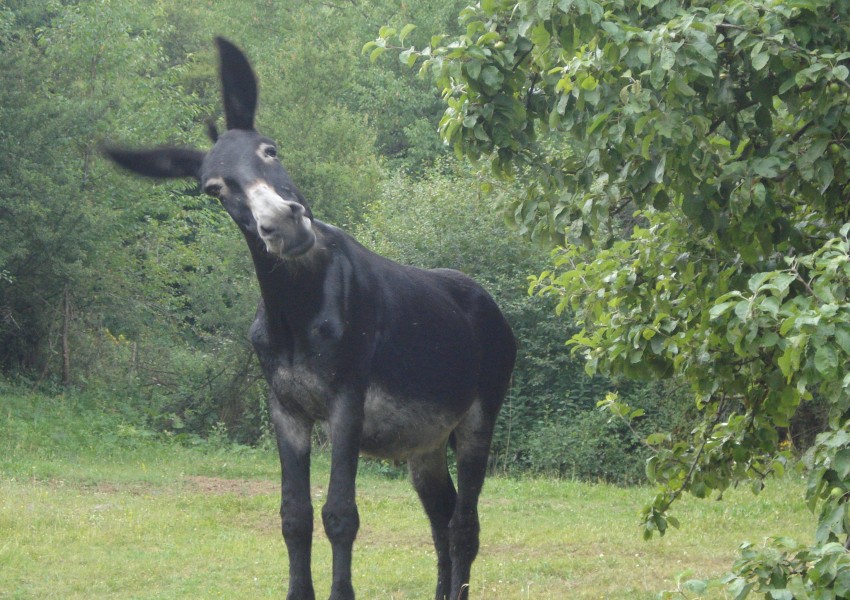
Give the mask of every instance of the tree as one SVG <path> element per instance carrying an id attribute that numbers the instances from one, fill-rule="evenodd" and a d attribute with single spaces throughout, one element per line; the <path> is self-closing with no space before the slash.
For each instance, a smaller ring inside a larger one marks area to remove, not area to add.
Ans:
<path id="1" fill-rule="evenodd" d="M 444 139 L 460 153 L 527 184 L 514 209 L 516 224 L 531 236 L 560 243 L 551 269 L 532 279 L 532 290 L 560 297 L 559 310 L 571 314 L 580 329 L 569 341 L 586 358 L 588 372 L 639 377 L 681 378 L 689 384 L 704 420 L 689 436 L 658 432 L 645 439 L 656 450 L 646 469 L 660 490 L 644 513 L 644 534 L 662 533 L 676 520 L 667 513 L 682 492 L 702 497 L 742 482 L 758 490 L 769 473 L 781 473 L 789 457 L 782 434 L 800 404 L 819 396 L 830 406 L 830 428 L 811 449 L 808 501 L 819 517 L 814 548 L 779 540 L 763 555 L 747 550 L 728 584 L 736 597 L 782 589 L 775 597 L 802 597 L 818 588 L 843 597 L 850 588 L 850 541 L 850 375 L 850 304 L 845 293 L 850 279 L 850 225 L 845 225 L 850 177 L 850 80 L 850 5 L 826 0 L 753 1 L 487 0 L 462 11 L 466 34 L 436 38 L 420 49 L 403 44 L 410 29 L 385 28 L 365 48 L 376 58 L 389 47 L 433 77 L 447 105 L 440 127 Z M 626 419 L 640 414 L 612 398 L 607 405 Z"/>
<path id="2" fill-rule="evenodd" d="M 109 257 L 103 250 L 119 239 L 113 206 L 103 206 L 96 192 L 100 177 L 96 157 L 96 144 L 118 119 L 152 99 L 141 94 L 130 101 L 121 86 L 157 63 L 146 36 L 130 35 L 127 17 L 133 7 L 106 11 L 94 6 L 61 7 L 52 1 L 15 6 L 3 16 L 9 18 L 0 33 L 2 72 L 0 123 L 5 151 L 0 162 L 0 184 L 3 190 L 0 230 L 4 243 L 0 255 L 0 271 L 3 275 L 0 290 L 0 367 L 28 372 L 48 361 L 62 295 L 83 296 L 105 276 L 107 260 L 94 266 L 90 256 Z M 124 77 L 115 77 L 107 84 L 106 74 L 115 74 L 121 64 Z M 100 118 L 107 111 L 116 121 Z M 136 120 L 135 126 L 151 125 Z"/>

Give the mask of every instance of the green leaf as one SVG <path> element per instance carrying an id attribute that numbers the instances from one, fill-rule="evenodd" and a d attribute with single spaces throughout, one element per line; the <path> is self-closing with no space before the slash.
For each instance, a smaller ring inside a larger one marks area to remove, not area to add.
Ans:
<path id="1" fill-rule="evenodd" d="M 666 153 L 661 155 L 658 161 L 655 166 L 654 175 L 654 181 L 657 183 L 663 183 L 665 171 L 667 155 Z"/>
<path id="2" fill-rule="evenodd" d="M 641 143 L 641 155 L 645 160 L 649 160 L 651 156 L 650 149 L 655 136 L 655 132 L 651 131 L 648 135 L 644 137 Z"/>
<path id="3" fill-rule="evenodd" d="M 825 344 L 818 347 L 815 356 L 815 368 L 822 376 L 829 376 L 837 368 L 839 363 L 837 355 L 833 346 Z"/>
<path id="4" fill-rule="evenodd" d="M 779 332 L 781 336 L 786 336 L 791 329 L 795 327 L 797 323 L 797 317 L 792 315 L 783 321 L 780 327 Z"/>
<path id="5" fill-rule="evenodd" d="M 591 22 L 595 25 L 601 21 L 604 14 L 604 10 L 602 6 L 594 0 L 587 0 L 587 3 L 591 17 Z"/>
<path id="6" fill-rule="evenodd" d="M 661 52 L 660 58 L 660 62 L 661 68 L 667 71 L 671 70 L 675 66 L 676 58 L 675 54 L 672 49 L 668 47 L 664 47 Z"/>
<path id="7" fill-rule="evenodd" d="M 409 67 L 413 67 L 417 59 L 417 56 L 413 48 L 409 48 L 399 54 L 399 61 Z"/>
<path id="8" fill-rule="evenodd" d="M 370 61 L 374 63 L 386 50 L 386 47 L 378 46 L 371 51 L 370 57 Z"/>
<path id="9" fill-rule="evenodd" d="M 757 293 L 764 283 L 766 281 L 770 279 L 774 272 L 762 272 L 754 275 L 748 280 L 747 285 L 748 289 L 753 293 Z"/>
<path id="10" fill-rule="evenodd" d="M 591 75 L 588 75 L 581 81 L 580 86 L 582 90 L 591 91 L 596 89 L 598 85 L 596 78 Z"/>
<path id="11" fill-rule="evenodd" d="M 841 448 L 850 444 L 850 432 L 843 429 L 838 429 L 830 433 L 827 439 L 822 442 L 825 447 L 830 448 Z"/>
<path id="12" fill-rule="evenodd" d="M 647 479 L 650 483 L 654 483 L 658 480 L 656 478 L 657 474 L 658 458 L 657 456 L 653 456 L 646 460 L 645 471 Z"/>
<path id="13" fill-rule="evenodd" d="M 791 273 L 776 273 L 763 288 L 779 293 L 778 294 L 783 295 L 787 292 L 790 286 L 797 278 L 797 276 Z"/>
<path id="14" fill-rule="evenodd" d="M 761 51 L 764 47 L 764 40 L 760 40 L 755 44 L 750 52 L 750 59 L 752 62 L 753 68 L 757 71 L 761 71 L 765 66 L 770 58 L 770 54 L 766 51 Z"/>
<path id="15" fill-rule="evenodd" d="M 850 474 L 850 449 L 838 450 L 833 459 L 833 468 L 840 479 L 845 480 Z"/>
<path id="16" fill-rule="evenodd" d="M 780 308 L 780 300 L 774 296 L 770 296 L 762 299 L 757 305 L 760 311 L 766 312 L 775 317 L 778 316 Z M 770 341 L 774 342 L 770 344 L 771 346 L 777 341 L 770 337 Z M 775 333 L 771 331 L 766 334 L 766 336 L 773 334 L 775 337 Z"/>
<path id="17" fill-rule="evenodd" d="M 687 193 L 683 196 L 682 203 L 682 211 L 687 217 L 693 221 L 698 222 L 702 214 L 704 206 L 704 199 L 695 193 Z"/>
<path id="18" fill-rule="evenodd" d="M 481 69 L 480 78 L 485 84 L 491 87 L 496 88 L 502 84 L 503 76 L 499 70 L 494 66 L 488 65 Z"/>
<path id="19" fill-rule="evenodd" d="M 497 12 L 500 6 L 499 0 L 481 0 L 481 8 L 484 13 L 488 15 L 492 15 Z"/>
<path id="20" fill-rule="evenodd" d="M 727 584 L 727 589 L 735 600 L 744 600 L 748 595 L 752 587 L 744 578 L 737 577 Z"/>
<path id="21" fill-rule="evenodd" d="M 821 544 L 828 542 L 831 538 L 839 536 L 843 533 L 843 523 L 846 504 L 839 504 L 839 505 L 824 513 L 819 521 L 815 536 L 816 541 Z"/>
<path id="22" fill-rule="evenodd" d="M 468 78 L 472 81 L 479 79 L 482 67 L 481 61 L 477 60 L 470 60 L 464 64 L 464 69 Z"/>
<path id="23" fill-rule="evenodd" d="M 587 129 L 587 134 L 589 135 L 593 133 L 598 127 L 607 121 L 610 115 L 610 111 L 599 114 L 596 116 Z"/>
<path id="24" fill-rule="evenodd" d="M 397 30 L 395 28 L 388 26 L 382 26 L 379 30 L 379 37 L 382 39 L 387 40 L 395 35 Z"/>
<path id="25" fill-rule="evenodd" d="M 409 34 L 414 30 L 415 30 L 417 26 L 413 24 L 406 24 L 401 30 L 399 34 L 399 40 L 401 44 L 404 44 L 404 41 Z"/>
<path id="26" fill-rule="evenodd" d="M 645 443 L 651 446 L 661 445 L 668 441 L 669 437 L 669 434 L 659 432 L 648 435 L 645 440 Z"/>
<path id="27" fill-rule="evenodd" d="M 714 320 L 725 314 L 728 310 L 736 305 L 736 301 L 727 301 L 714 306 L 710 309 L 709 314 L 710 319 Z"/>
<path id="28" fill-rule="evenodd" d="M 692 47 L 706 60 L 711 63 L 715 63 L 717 60 L 717 52 L 713 45 L 712 45 L 703 37 L 695 37 L 691 42 Z"/>
<path id="29" fill-rule="evenodd" d="M 544 23 L 540 22 L 537 26 L 532 29 L 530 40 L 537 46 L 543 48 L 548 47 L 551 37 L 551 36 Z"/>
<path id="30" fill-rule="evenodd" d="M 699 595 L 706 593 L 708 586 L 707 582 L 700 580 L 692 579 L 687 581 L 682 584 L 682 589 L 687 592 L 694 594 Z"/>
<path id="31" fill-rule="evenodd" d="M 736 315 L 740 320 L 744 321 L 748 319 L 750 311 L 752 305 L 749 300 L 741 300 L 735 304 L 734 311 Z"/>
<path id="32" fill-rule="evenodd" d="M 803 577 L 798 574 L 793 574 L 788 580 L 786 584 L 788 590 L 792 592 L 797 600 L 809 600 L 810 597 L 806 588 L 808 586 L 803 581 Z"/>
<path id="33" fill-rule="evenodd" d="M 847 598 L 850 594 L 850 568 L 845 567 L 840 570 L 834 581 L 834 590 L 837 598 Z"/>
<path id="34" fill-rule="evenodd" d="M 668 193 L 662 188 L 654 195 L 652 204 L 655 209 L 660 210 L 665 210 L 668 206 L 670 202 L 670 197 Z"/>
<path id="35" fill-rule="evenodd" d="M 840 327 L 835 330 L 835 339 L 837 343 L 842 350 L 846 354 L 850 354 L 850 331 L 846 328 Z"/>
<path id="36" fill-rule="evenodd" d="M 767 64 L 770 57 L 769 53 L 765 51 L 766 52 L 760 52 L 752 56 L 752 64 L 753 68 L 757 71 L 761 71 Z"/>

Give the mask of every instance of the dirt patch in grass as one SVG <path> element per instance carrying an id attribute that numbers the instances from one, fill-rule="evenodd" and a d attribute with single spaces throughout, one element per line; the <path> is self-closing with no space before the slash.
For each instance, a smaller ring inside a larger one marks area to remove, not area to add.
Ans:
<path id="1" fill-rule="evenodd" d="M 143 495 L 177 493 L 181 491 L 210 495 L 233 494 L 243 496 L 254 496 L 276 494 L 280 492 L 279 483 L 267 480 L 243 479 L 233 479 L 204 476 L 185 476 L 179 479 L 165 482 L 139 482 L 91 481 L 87 480 L 71 481 L 60 479 L 41 479 L 31 478 L 30 483 L 37 486 L 45 486 L 52 489 L 78 489 L 93 493 L 106 495 L 123 493 L 133 495 Z M 315 493 L 321 493 L 318 488 Z"/>
<path id="2" fill-rule="evenodd" d="M 184 486 L 193 491 L 206 494 L 235 494 L 245 496 L 265 495 L 278 493 L 280 489 L 278 482 L 263 480 L 230 479 L 202 476 L 187 476 L 183 478 Z"/>

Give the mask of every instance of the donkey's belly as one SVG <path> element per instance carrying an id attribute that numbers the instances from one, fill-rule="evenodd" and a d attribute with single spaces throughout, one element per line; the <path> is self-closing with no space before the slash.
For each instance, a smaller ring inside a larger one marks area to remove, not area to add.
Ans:
<path id="1" fill-rule="evenodd" d="M 466 409 L 461 400 L 458 405 L 447 407 L 441 406 L 434 402 L 395 397 L 378 387 L 373 387 L 368 391 L 365 402 L 364 423 L 361 441 L 361 451 L 366 454 L 382 458 L 404 459 L 414 455 L 434 450 L 445 444 L 451 431 L 456 427 Z"/>
<path id="2" fill-rule="evenodd" d="M 471 404 L 471 399 L 456 398 L 450 405 L 433 400 L 414 399 L 395 395 L 387 392 L 379 385 L 373 385 L 367 391 L 364 407 L 364 420 L 360 446 L 362 453 L 381 458 L 402 459 L 439 448 L 448 438 Z M 291 410 L 321 423 L 327 431 L 328 402 L 332 393 L 318 376 L 306 369 L 278 368 L 271 383 L 285 410 Z"/>

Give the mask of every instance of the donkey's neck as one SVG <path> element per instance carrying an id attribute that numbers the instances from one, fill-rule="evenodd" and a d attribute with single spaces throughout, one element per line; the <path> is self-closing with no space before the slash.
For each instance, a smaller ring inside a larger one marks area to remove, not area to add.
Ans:
<path id="1" fill-rule="evenodd" d="M 263 242 L 259 238 L 247 237 L 269 325 L 270 331 L 292 331 L 300 326 L 306 325 L 321 304 L 328 265 L 330 257 L 321 237 L 317 239 L 316 246 L 303 256 L 283 260 L 268 253 Z"/>

